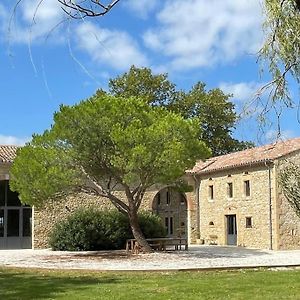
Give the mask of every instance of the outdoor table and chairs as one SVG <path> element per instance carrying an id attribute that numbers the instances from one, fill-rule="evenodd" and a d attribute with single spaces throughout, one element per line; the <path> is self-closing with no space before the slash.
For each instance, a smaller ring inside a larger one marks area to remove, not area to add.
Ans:
<path id="1" fill-rule="evenodd" d="M 176 237 L 172 238 L 150 238 L 146 239 L 150 246 L 153 250 L 163 251 L 170 250 L 177 250 L 175 251 L 182 250 L 188 250 L 188 243 L 186 238 Z M 128 239 L 126 242 L 126 251 L 128 252 L 130 251 L 134 253 L 139 253 L 140 246 L 136 240 L 137 239 Z"/>

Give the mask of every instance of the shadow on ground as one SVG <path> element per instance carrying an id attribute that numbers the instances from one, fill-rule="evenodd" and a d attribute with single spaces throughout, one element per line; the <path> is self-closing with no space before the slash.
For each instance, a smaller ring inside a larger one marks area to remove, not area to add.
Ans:
<path id="1" fill-rule="evenodd" d="M 243 247 L 234 247 L 212 246 L 193 246 L 187 251 L 182 250 L 180 251 L 176 251 L 172 250 L 163 252 L 159 251 L 155 252 L 158 254 L 163 254 L 164 256 L 169 254 L 172 258 L 172 254 L 184 258 L 214 259 L 223 258 L 227 258 L 229 259 L 255 257 L 270 255 L 270 252 L 262 250 L 245 248 Z M 66 253 L 65 255 L 53 256 L 47 256 L 43 259 L 53 260 L 57 260 L 58 258 L 62 260 L 74 260 L 78 259 L 83 260 L 90 260 L 99 261 L 104 259 L 107 260 L 137 260 L 146 258 L 146 256 L 142 255 L 136 255 L 128 253 L 124 250 L 114 250 L 110 251 L 104 251 L 82 252 Z M 151 256 L 147 258 L 151 260 Z"/>
<path id="2" fill-rule="evenodd" d="M 88 291 L 91 285 L 112 284 L 118 283 L 118 278 L 109 276 L 104 276 L 100 278 L 95 278 L 88 276 L 69 277 L 67 276 L 57 277 L 50 274 L 45 276 L 45 273 L 33 272 L 24 272 L 0 269 L 0 299 L 6 300 L 19 299 L 25 300 L 38 299 L 53 299 L 62 294 L 67 295 L 68 291 Z"/>

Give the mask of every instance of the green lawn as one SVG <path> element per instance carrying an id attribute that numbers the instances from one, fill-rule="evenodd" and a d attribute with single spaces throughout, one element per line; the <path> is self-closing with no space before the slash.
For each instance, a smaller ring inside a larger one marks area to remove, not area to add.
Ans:
<path id="1" fill-rule="evenodd" d="M 278 271 L 261 270 L 257 271 L 247 270 L 236 271 L 184 272 L 133 272 L 129 273 L 115 272 L 62 271 L 38 270 L 10 269 L 0 268 L 0 299 L 6 300 L 13 299 L 73 299 L 111 299 L 115 300 L 120 299 L 165 299 L 280 299 L 300 299 L 300 270 Z"/>

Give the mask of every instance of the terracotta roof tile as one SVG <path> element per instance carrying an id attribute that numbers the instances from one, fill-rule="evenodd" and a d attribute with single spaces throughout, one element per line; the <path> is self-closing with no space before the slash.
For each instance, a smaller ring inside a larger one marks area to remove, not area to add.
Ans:
<path id="1" fill-rule="evenodd" d="M 0 145 L 0 162 L 7 163 L 11 163 L 15 157 L 16 156 L 16 152 L 18 148 L 18 146 L 12 146 L 4 145 Z"/>
<path id="2" fill-rule="evenodd" d="M 225 169 L 231 169 L 246 166 L 261 164 L 267 162 L 271 162 L 278 158 L 283 157 L 287 155 L 296 151 L 300 150 L 300 138 L 296 138 L 288 140 L 277 142 L 277 143 L 249 149 L 242 151 L 236 152 L 229 154 L 215 157 L 208 159 L 205 161 L 198 161 L 193 169 L 188 171 L 188 173 L 200 174 L 211 173 Z"/>

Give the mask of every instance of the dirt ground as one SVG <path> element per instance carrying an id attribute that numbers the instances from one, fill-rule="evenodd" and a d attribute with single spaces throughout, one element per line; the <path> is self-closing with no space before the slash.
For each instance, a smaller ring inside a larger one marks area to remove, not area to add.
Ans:
<path id="1" fill-rule="evenodd" d="M 175 270 L 198 269 L 248 267 L 280 267 L 300 266 L 300 250 L 288 251 L 279 251 L 259 250 L 236 247 L 206 246 L 190 246 L 188 251 L 178 251 L 156 252 L 149 254 L 138 254 L 134 255 L 123 251 L 72 252 L 66 252 L 46 250 L 0 250 L 0 266 L 60 269 L 79 269 L 102 270 Z"/>

